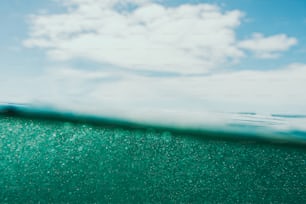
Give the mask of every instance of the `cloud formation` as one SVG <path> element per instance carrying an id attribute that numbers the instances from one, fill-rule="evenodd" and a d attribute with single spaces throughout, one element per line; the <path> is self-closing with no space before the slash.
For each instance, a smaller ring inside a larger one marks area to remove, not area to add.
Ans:
<path id="1" fill-rule="evenodd" d="M 67 8 L 67 12 L 58 14 L 44 14 L 32 15 L 30 19 L 31 30 L 29 38 L 23 43 L 29 47 L 38 47 L 46 49 L 48 56 L 55 60 L 67 60 L 82 58 L 100 63 L 113 65 L 134 70 L 144 70 L 174 72 L 186 74 L 206 73 L 225 64 L 238 61 L 246 55 L 244 50 L 252 50 L 256 56 L 263 58 L 272 57 L 277 57 L 280 52 L 288 49 L 296 43 L 295 39 L 282 34 L 266 37 L 260 34 L 256 34 L 251 38 L 240 42 L 236 37 L 235 30 L 241 23 L 243 13 L 238 10 L 223 11 L 219 6 L 208 4 L 185 4 L 175 7 L 168 7 L 149 0 L 66 0 L 61 3 Z"/>
<path id="2" fill-rule="evenodd" d="M 268 71 L 227 71 L 222 66 L 253 55 L 259 58 L 276 58 L 297 43 L 297 39 L 283 34 L 268 36 L 258 33 L 243 40 L 236 38 L 236 28 L 241 24 L 244 14 L 238 10 L 225 11 L 216 5 L 206 4 L 185 4 L 175 7 L 168 7 L 149 0 L 66 0 L 60 2 L 67 8 L 66 12 L 55 14 L 40 14 L 31 16 L 30 21 L 31 32 L 28 39 L 24 41 L 25 46 L 42 48 L 50 58 L 59 61 L 82 59 L 95 62 L 96 67 L 102 67 L 107 69 L 90 69 L 90 63 L 78 69 L 59 63 L 54 67 L 42 70 L 43 74 L 35 79 L 24 77 L 17 79 L 19 86 L 2 75 L 0 90 L 8 92 L 7 101 L 49 104 L 53 106 L 96 114 L 132 117 L 139 119 L 153 119 L 164 121 L 166 115 L 173 120 L 187 120 L 207 123 L 207 111 L 234 112 L 287 113 L 295 114 L 306 113 L 306 96 L 302 87 L 306 87 L 306 64 L 293 64 Z M 129 70 L 159 71 L 150 76 L 143 74 L 152 72 L 134 72 Z M 177 75 L 166 75 L 167 72 L 182 73 Z M 120 67 L 124 69 L 112 69 L 107 66 Z M 223 72 L 215 71 L 220 67 Z M 30 94 L 23 90 L 32 90 Z"/>
<path id="3" fill-rule="evenodd" d="M 114 72 L 79 70 L 71 68 L 51 68 L 41 76 L 36 78 L 22 77 L 16 81 L 10 80 L 5 76 L 0 76 L 1 82 L 6 86 L 0 86 L 3 93 L 8 93 L 6 100 L 14 102 L 48 104 L 53 106 L 96 114 L 111 115 L 135 115 L 149 118 L 153 115 L 165 112 L 170 114 L 184 112 L 190 117 L 194 114 L 198 115 L 206 111 L 238 112 L 279 113 L 306 114 L 306 96 L 302 87 L 306 87 L 306 65 L 300 64 L 292 64 L 282 69 L 271 71 L 243 71 L 228 73 L 222 73 L 209 76 L 184 76 L 168 78 L 152 77 L 131 74 L 124 72 Z"/>
<path id="4" fill-rule="evenodd" d="M 256 57 L 261 58 L 277 58 L 279 55 L 281 51 L 285 51 L 289 49 L 293 45 L 297 44 L 297 40 L 284 34 L 282 34 L 266 37 L 259 33 L 254 33 L 251 39 L 246 40 L 239 42 L 239 47 L 242 48 L 249 50 L 255 53 Z"/>

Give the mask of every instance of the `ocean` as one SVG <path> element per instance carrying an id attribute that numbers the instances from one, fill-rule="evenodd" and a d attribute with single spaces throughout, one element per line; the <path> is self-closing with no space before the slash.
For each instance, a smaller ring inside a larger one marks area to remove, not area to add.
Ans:
<path id="1" fill-rule="evenodd" d="M 193 128 L 173 126 L 165 126 L 98 117 L 48 110 L 36 109 L 10 105 L 0 107 L 0 203 L 7 203 L 306 203 L 306 135 L 304 129 L 292 129 L 287 126 L 295 121 L 304 121 L 304 116 L 274 115 L 268 117 L 258 116 L 254 113 L 242 113 L 232 114 L 231 119 L 226 125 L 207 128 Z"/>

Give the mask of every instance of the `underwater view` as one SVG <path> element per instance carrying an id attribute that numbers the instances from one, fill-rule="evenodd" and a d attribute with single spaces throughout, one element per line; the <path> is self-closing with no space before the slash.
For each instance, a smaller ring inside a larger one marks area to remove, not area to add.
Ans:
<path id="1" fill-rule="evenodd" d="M 147 0 L 0 0 L 0 203 L 178 203 L 306 203 L 306 0 L 298 0 Z"/>
<path id="2" fill-rule="evenodd" d="M 25 108 L 21 109 L 12 105 L 0 107 L 0 200 L 4 203 L 204 203 L 304 203 L 306 199 L 305 191 L 306 183 L 306 154 L 305 133 L 300 137 L 300 141 L 258 137 L 250 134 L 250 129 L 243 134 L 228 131 L 180 129 L 173 127 L 169 128 L 128 123 L 121 121 L 103 119 L 73 115 L 65 113 L 40 111 Z"/>

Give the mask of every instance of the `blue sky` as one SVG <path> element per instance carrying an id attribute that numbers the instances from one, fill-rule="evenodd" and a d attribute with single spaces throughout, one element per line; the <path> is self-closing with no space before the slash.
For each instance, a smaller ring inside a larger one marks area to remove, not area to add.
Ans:
<path id="1" fill-rule="evenodd" d="M 144 113 L 148 115 L 154 110 L 158 112 L 203 111 L 209 110 L 229 112 L 233 111 L 306 113 L 306 100 L 301 87 L 306 86 L 306 31 L 306 1 L 298 0 L 222 0 L 191 1 L 177 0 L 128 0 L 135 5 L 135 10 L 126 10 L 122 13 L 116 11 L 110 1 L 74 0 L 59 1 L 45 0 L 3 0 L 0 9 L 0 21 L 2 28 L 0 32 L 0 61 L 2 101 L 48 104 L 61 107 L 66 107 L 104 114 L 118 114 L 118 112 L 129 114 L 137 108 L 140 115 Z M 112 1 L 124 5 L 127 1 Z"/>
<path id="2" fill-rule="evenodd" d="M 244 60 L 238 65 L 231 66 L 232 69 L 243 69 L 246 67 L 254 69 L 271 69 L 295 62 L 305 63 L 306 46 L 306 37 L 305 33 L 306 25 L 306 1 L 294 0 L 271 0 L 267 1 L 257 0 L 233 0 L 229 1 L 219 0 L 208 0 L 204 1 L 198 0 L 192 0 L 188 1 L 182 0 L 168 0 L 162 1 L 164 5 L 173 6 L 178 6 L 187 2 L 192 4 L 207 3 L 216 4 L 227 10 L 238 9 L 246 14 L 243 24 L 237 28 L 237 36 L 241 38 L 247 37 L 254 32 L 261 32 L 270 35 L 278 33 L 285 33 L 298 39 L 299 43 L 292 49 L 288 52 L 286 52 L 286 56 L 276 60 L 261 60 L 250 58 Z M 33 0 L 24 1 L 18 0 L 5 0 L 1 2 L 0 13 L 1 25 L 4 27 L 0 33 L 0 40 L 1 46 L 0 50 L 1 54 L 2 69 L 8 69 L 5 67 L 10 67 L 10 71 L 14 72 L 25 71 L 25 69 L 27 74 L 30 68 L 39 72 L 41 68 L 51 62 L 44 58 L 44 54 L 40 50 L 24 48 L 22 42 L 28 35 L 29 28 L 27 19 L 29 15 L 38 13 L 44 10 L 50 13 L 56 13 L 66 10 L 58 2 L 50 0 L 43 0 L 39 1 Z M 25 66 L 28 68 L 22 68 Z"/>

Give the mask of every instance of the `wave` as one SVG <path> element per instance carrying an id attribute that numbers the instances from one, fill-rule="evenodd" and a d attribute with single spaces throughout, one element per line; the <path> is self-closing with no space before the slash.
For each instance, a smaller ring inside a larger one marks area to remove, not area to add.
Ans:
<path id="1" fill-rule="evenodd" d="M 32 106 L 28 104 L 0 104 L 0 115 L 4 116 L 17 117 L 42 120 L 49 120 L 76 123 L 82 123 L 106 127 L 119 127 L 127 129 L 151 129 L 164 130 L 179 133 L 187 133 L 190 135 L 195 135 L 200 138 L 204 138 L 228 140 L 256 140 L 256 141 L 273 143 L 306 145 L 306 133 L 305 126 L 306 122 L 304 117 L 295 115 L 283 115 L 279 114 L 263 115 L 251 112 L 229 113 L 216 113 L 218 120 L 214 123 L 205 123 L 205 122 L 193 124 L 189 124 L 159 121 L 159 122 L 135 120 L 126 118 L 106 117 L 99 115 L 87 114 L 67 111 L 49 107 Z M 207 117 L 207 121 L 211 120 Z"/>
<path id="2" fill-rule="evenodd" d="M 26 105 L 10 104 L 0 107 L 0 202 L 7 203 L 201 203 L 205 202 L 212 203 L 305 203 L 305 181 L 306 177 L 305 166 L 306 151 L 305 144 L 305 132 L 298 129 L 288 128 L 288 120 L 300 121 L 301 119 L 274 118 L 270 116 L 232 114 L 226 115 L 232 119 L 215 126 L 188 126 L 150 123 L 107 117 L 89 115 L 49 108 L 35 107 Z"/>

